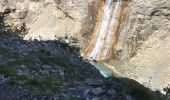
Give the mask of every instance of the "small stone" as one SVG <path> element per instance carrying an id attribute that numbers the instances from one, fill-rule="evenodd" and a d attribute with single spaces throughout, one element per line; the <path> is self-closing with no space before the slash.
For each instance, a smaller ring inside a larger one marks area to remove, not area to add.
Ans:
<path id="1" fill-rule="evenodd" d="M 7 61 L 12 62 L 16 61 L 16 59 L 10 59 Z"/>
<path id="2" fill-rule="evenodd" d="M 116 91 L 113 89 L 111 89 L 107 91 L 107 95 L 116 95 Z"/>
<path id="3" fill-rule="evenodd" d="M 90 100 L 101 100 L 99 97 L 95 97 Z"/>
<path id="4" fill-rule="evenodd" d="M 91 93 L 92 91 L 92 94 L 96 95 L 100 95 L 104 92 L 102 88 L 101 87 L 97 87 L 99 88 L 92 89 Z"/>
<path id="5" fill-rule="evenodd" d="M 51 67 L 50 65 L 44 65 L 42 66 L 44 70 L 48 70 L 52 68 Z"/>
<path id="6" fill-rule="evenodd" d="M 39 69 L 39 73 L 43 75 L 49 75 L 49 72 L 48 71 L 40 70 Z"/>
<path id="7" fill-rule="evenodd" d="M 21 67 L 24 71 L 25 70 L 28 68 L 24 65 L 21 65 Z"/>
<path id="8" fill-rule="evenodd" d="M 83 96 L 86 97 L 87 96 L 91 89 L 86 89 L 84 92 Z"/>
<path id="9" fill-rule="evenodd" d="M 6 80 L 5 76 L 0 74 L 0 84 L 3 84 Z"/>
<path id="10" fill-rule="evenodd" d="M 61 76 L 64 76 L 64 70 L 61 70 L 60 68 L 59 73 Z"/>
<path id="11" fill-rule="evenodd" d="M 85 100 L 90 100 L 90 97 L 86 97 Z"/>
<path id="12" fill-rule="evenodd" d="M 91 86 L 96 86 L 101 84 L 97 81 L 98 80 L 93 79 L 87 79 L 86 78 L 85 83 Z"/>
<path id="13" fill-rule="evenodd" d="M 133 100 L 131 96 L 129 95 L 125 95 L 125 99 L 128 100 Z"/>
<path id="14" fill-rule="evenodd" d="M 27 56 L 29 54 L 27 53 L 23 53 L 23 56 Z"/>
<path id="15" fill-rule="evenodd" d="M 59 97 L 54 97 L 54 100 L 59 100 Z"/>

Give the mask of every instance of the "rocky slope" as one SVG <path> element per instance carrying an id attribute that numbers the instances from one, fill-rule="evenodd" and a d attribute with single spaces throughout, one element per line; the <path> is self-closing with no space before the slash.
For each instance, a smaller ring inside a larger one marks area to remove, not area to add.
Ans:
<path id="1" fill-rule="evenodd" d="M 0 100 L 114 100 L 112 99 L 119 100 L 162 100 L 168 98 L 158 92 L 153 92 L 147 88 L 132 80 L 125 78 L 117 78 L 115 77 L 103 78 L 97 70 L 92 66 L 73 53 L 71 48 L 66 44 L 62 44 L 57 41 L 24 41 L 19 39 L 15 37 L 7 37 L 1 36 L 0 39 L 0 96 Z"/>

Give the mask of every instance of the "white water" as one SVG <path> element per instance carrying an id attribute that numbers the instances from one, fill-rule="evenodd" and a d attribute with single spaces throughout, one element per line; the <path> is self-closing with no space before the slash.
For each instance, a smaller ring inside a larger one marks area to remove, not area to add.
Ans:
<path id="1" fill-rule="evenodd" d="M 115 34 L 112 34 L 112 27 L 115 22 L 116 17 L 117 19 L 118 11 L 119 7 L 121 6 L 122 0 L 118 0 L 115 8 L 115 12 L 113 13 L 113 17 L 112 17 L 110 26 L 109 27 L 108 35 L 106 37 L 106 41 L 105 45 L 106 47 L 104 53 L 104 59 L 106 57 L 109 50 L 109 45 L 111 41 L 113 36 L 111 36 Z"/>
<path id="2" fill-rule="evenodd" d="M 110 45 L 109 43 L 112 41 L 112 36 L 114 35 L 112 31 L 113 28 L 112 27 L 116 20 L 115 20 L 118 16 L 118 12 L 120 5 L 121 7 L 122 0 L 118 0 L 116 1 L 116 5 L 114 9 L 114 12 L 113 9 L 114 4 L 112 3 L 115 3 L 114 0 L 107 0 L 106 2 L 106 6 L 105 4 L 104 9 L 102 17 L 102 21 L 100 25 L 100 28 L 99 29 L 96 43 L 94 47 L 90 53 L 87 58 L 90 59 L 95 59 L 100 52 L 101 49 L 103 45 L 104 44 L 104 48 L 105 48 L 103 55 L 104 53 L 104 55 L 102 59 L 104 59 L 107 55 L 109 53 Z M 108 30 L 107 37 L 106 34 L 107 28 Z M 106 39 L 106 40 L 103 39 L 107 38 Z M 112 12 L 113 10 L 113 14 Z M 108 28 L 109 27 L 109 30 Z M 105 42 L 105 45 L 104 43 Z"/>
<path id="3" fill-rule="evenodd" d="M 112 0 L 107 0 L 104 9 L 102 17 L 102 21 L 99 28 L 98 33 L 97 39 L 96 43 L 94 47 L 90 53 L 88 57 L 88 59 L 95 59 L 97 57 L 98 53 L 100 53 L 101 48 L 104 48 L 105 49 L 102 54 L 103 54 L 102 58 L 100 59 L 102 59 L 106 58 L 109 52 L 110 46 L 110 42 L 112 41 L 113 37 L 116 33 L 113 33 L 114 29 L 113 31 L 114 27 L 113 29 L 114 24 L 116 24 L 116 21 L 119 15 L 118 15 L 119 13 L 118 12 L 122 3 L 122 0 L 118 0 L 115 2 Z M 108 77 L 112 75 L 112 71 L 109 70 L 102 65 L 94 62 L 95 61 L 89 60 L 90 63 L 96 68 L 97 68 L 104 77 Z M 114 12 L 113 9 L 113 5 L 114 7 Z M 105 32 L 108 31 L 108 33 Z M 117 4 L 112 4 L 115 3 Z M 103 46 L 105 47 L 102 47 Z"/>

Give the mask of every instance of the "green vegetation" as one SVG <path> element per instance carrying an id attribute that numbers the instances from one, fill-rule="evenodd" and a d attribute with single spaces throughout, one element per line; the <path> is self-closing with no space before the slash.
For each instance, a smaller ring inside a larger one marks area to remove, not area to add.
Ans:
<path id="1" fill-rule="evenodd" d="M 36 61 L 32 58 L 28 56 L 25 56 L 25 58 L 18 58 L 17 56 L 13 56 L 13 58 L 14 60 L 6 62 L 7 63 L 0 64 L 0 73 L 6 75 L 4 76 L 9 77 L 9 84 L 14 85 L 22 85 L 29 89 L 32 93 L 44 94 L 50 92 L 50 93 L 54 93 L 54 92 L 58 91 L 59 85 L 59 83 L 62 83 L 62 79 L 58 76 L 57 75 L 53 76 L 52 75 L 48 76 L 48 75 L 37 76 L 32 74 L 28 75 L 18 74 L 17 71 L 22 64 L 31 65 L 29 66 L 34 66 L 35 62 Z M 6 55 L 10 54 L 8 50 L 2 49 L 0 49 L 0 54 L 4 54 Z"/>
<path id="2" fill-rule="evenodd" d="M 1 64 L 0 67 L 0 73 L 5 75 L 8 76 L 16 76 L 17 75 L 17 71 L 16 70 L 14 67 L 10 66 L 7 64 Z"/>
<path id="3" fill-rule="evenodd" d="M 11 12 L 9 9 L 3 13 L 0 13 L 0 36 L 10 36 L 17 37 L 23 39 L 24 35 L 26 35 L 28 32 L 28 28 L 27 30 L 26 25 L 24 22 L 20 27 L 16 28 L 12 28 L 12 26 L 6 24 L 5 21 L 5 17 Z"/>
<path id="4" fill-rule="evenodd" d="M 14 57 L 18 55 L 14 52 L 11 52 L 11 51 L 3 47 L 0 47 L 0 55 L 10 57 Z"/>
<path id="5" fill-rule="evenodd" d="M 39 75 L 34 75 L 36 74 L 31 72 L 36 70 L 35 66 L 36 62 L 35 57 L 32 56 L 37 54 L 31 53 L 26 56 L 23 57 L 19 56 L 19 54 L 12 52 L 9 50 L 2 47 L 0 47 L 0 55 L 12 59 L 3 63 L 0 63 L 0 73 L 6 75 L 4 76 L 9 77 L 8 83 L 12 85 L 16 85 L 23 86 L 31 91 L 31 93 L 36 94 L 42 94 L 55 93 L 59 90 L 59 86 L 64 82 L 62 81 L 68 82 L 72 82 L 74 79 L 67 77 L 71 77 L 75 75 L 75 72 L 73 72 L 74 69 L 78 67 L 70 62 L 69 60 L 64 58 L 60 56 L 52 57 L 49 51 L 45 49 L 41 49 L 38 53 L 40 53 L 39 59 L 41 60 L 43 66 L 45 64 L 50 65 L 54 64 L 59 65 L 59 66 L 64 68 L 68 72 L 72 71 L 72 74 L 68 75 L 67 74 L 64 76 L 68 78 L 62 78 L 62 77 L 55 74 L 56 75 L 45 75 L 47 74 Z M 18 70 L 22 70 L 20 68 L 21 65 L 25 65 L 27 66 L 29 70 L 28 74 L 22 73 L 24 74 L 18 74 Z M 74 96 L 73 99 L 74 100 Z"/>
<path id="6" fill-rule="evenodd" d="M 149 89 L 139 84 L 135 84 L 137 83 L 128 85 L 127 89 L 128 93 L 132 95 L 137 98 L 139 99 L 137 100 L 155 100 L 154 96 L 153 95 Z"/>
<path id="7" fill-rule="evenodd" d="M 58 91 L 59 83 L 62 83 L 62 81 L 60 77 L 56 75 L 54 76 L 43 75 L 42 77 L 37 76 L 33 75 L 31 77 L 26 75 L 22 75 L 21 73 L 21 75 L 17 74 L 17 67 L 13 66 L 12 67 L 12 63 L 8 63 L 4 64 L 1 64 L 0 67 L 0 73 L 4 74 L 5 76 L 10 77 L 10 80 L 8 82 L 12 85 L 23 85 L 27 87 L 31 92 L 34 92 L 39 94 L 51 92 L 52 93 Z M 16 61 L 15 65 L 16 64 L 21 64 L 17 62 L 19 61 Z"/>
<path id="8" fill-rule="evenodd" d="M 35 92 L 39 92 L 39 94 L 48 94 L 48 92 L 55 93 L 59 90 L 59 87 L 62 82 L 61 81 L 60 77 L 55 76 L 51 76 L 45 75 L 47 76 L 44 76 L 40 78 L 33 76 L 35 77 L 29 78 L 30 79 L 26 80 L 26 84 L 28 84 L 29 88 L 31 91 L 37 93 Z"/>
<path id="9" fill-rule="evenodd" d="M 44 64 L 48 64 L 48 65 L 52 64 L 56 64 L 69 70 L 70 69 L 75 67 L 72 66 L 77 66 L 71 63 L 65 59 L 59 56 L 55 57 L 45 56 L 41 56 L 43 57 L 39 57 L 40 59 L 43 63 Z"/>

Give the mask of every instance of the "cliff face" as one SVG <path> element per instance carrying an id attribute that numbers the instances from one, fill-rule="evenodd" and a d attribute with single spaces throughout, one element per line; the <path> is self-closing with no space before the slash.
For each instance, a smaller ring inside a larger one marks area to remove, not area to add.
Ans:
<path id="1" fill-rule="evenodd" d="M 5 17 L 5 24 L 9 25 L 14 28 L 15 27 L 20 27 L 25 23 L 27 30 L 28 28 L 28 34 L 23 38 L 27 40 L 30 39 L 49 40 L 53 40 L 62 37 L 66 37 L 70 38 L 70 37 L 74 38 L 78 40 L 82 40 L 81 32 L 85 33 L 82 28 L 83 23 L 89 23 L 87 16 L 90 18 L 92 14 L 88 16 L 89 12 L 88 11 L 88 6 L 91 5 L 97 5 L 95 0 L 11 0 L 0 0 L 0 13 L 3 13 L 8 11 L 8 13 Z M 85 18 L 88 21 L 84 22 Z M 81 41 L 78 42 L 81 43 Z"/>
<path id="2" fill-rule="evenodd" d="M 124 12 L 124 19 L 122 22 L 122 24 L 120 30 L 119 40 L 116 48 L 120 55 L 119 55 L 121 59 L 133 57 L 140 46 L 148 39 L 150 35 L 156 33 L 154 32 L 159 32 L 157 33 L 162 34 L 162 29 L 166 34 L 169 30 L 170 24 L 169 19 L 170 21 L 170 2 L 167 0 L 160 0 L 162 1 L 156 0 L 132 0 L 126 8 Z"/>
<path id="3" fill-rule="evenodd" d="M 111 62 L 123 75 L 123 76 L 127 77 L 132 78 L 149 87 L 155 90 L 160 90 L 169 85 L 170 79 L 167 77 L 170 77 L 169 70 L 170 72 L 170 51 L 169 53 L 170 45 L 170 41 L 169 43 L 170 37 L 170 4 L 169 0 L 132 0 L 125 9 L 123 19 L 120 30 L 118 43 L 116 49 L 118 55 L 118 59 L 115 63 Z"/>

